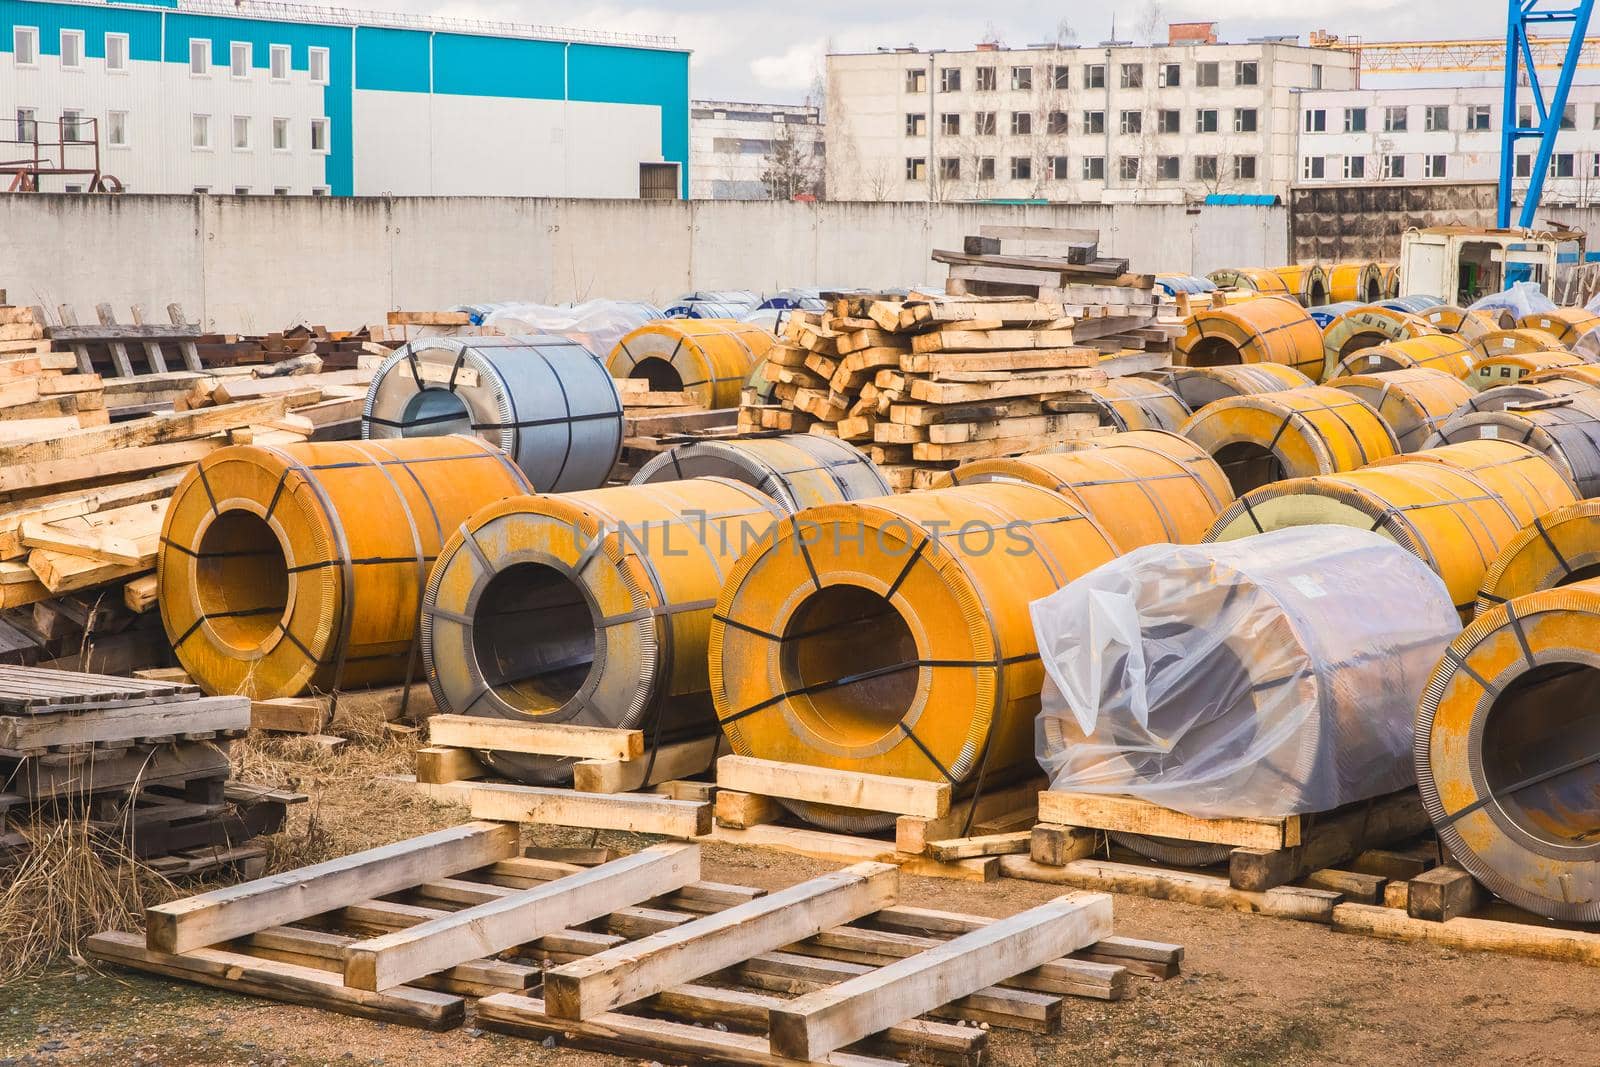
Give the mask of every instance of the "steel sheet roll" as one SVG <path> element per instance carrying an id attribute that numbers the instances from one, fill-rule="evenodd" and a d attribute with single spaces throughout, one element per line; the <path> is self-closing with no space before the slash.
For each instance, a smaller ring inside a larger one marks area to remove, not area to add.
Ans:
<path id="1" fill-rule="evenodd" d="M 1556 369 L 1580 365 L 1586 361 L 1581 356 L 1563 350 L 1513 352 L 1489 356 L 1478 360 L 1467 380 L 1475 388 L 1481 391 L 1508 384 L 1518 383 L 1526 376 Z"/>
<path id="2" fill-rule="evenodd" d="M 1583 497 L 1600 496 L 1600 395 L 1572 394 L 1544 402 L 1545 406 L 1512 408 L 1493 411 L 1459 413 L 1446 421 L 1429 440 L 1427 448 L 1484 438 L 1509 440 L 1529 444 L 1546 455 L 1560 467 Z"/>
<path id="3" fill-rule="evenodd" d="M 1327 369 L 1330 374 L 1348 357 L 1361 350 L 1391 342 L 1432 335 L 1440 332 L 1419 316 L 1374 305 L 1367 305 L 1344 313 L 1327 325 L 1322 331 L 1322 346 Z"/>
<path id="4" fill-rule="evenodd" d="M 1536 518 L 1502 550 L 1484 577 L 1477 601 L 1477 614 L 1482 614 L 1498 605 L 1525 595 L 1600 577 L 1600 500 L 1583 500 L 1558 508 Z"/>
<path id="5" fill-rule="evenodd" d="M 1537 330 L 1548 334 L 1564 347 L 1570 348 L 1585 334 L 1600 325 L 1600 318 L 1581 307 L 1562 307 L 1547 312 L 1531 313 L 1517 320 L 1515 324 L 1516 328 Z"/>
<path id="6" fill-rule="evenodd" d="M 1237 494 L 1282 479 L 1352 470 L 1400 451 L 1394 433 L 1373 409 L 1344 391 L 1316 385 L 1307 389 L 1235 397 L 1210 404 L 1188 420 L 1181 432 L 1206 450 L 1221 466 Z"/>
<path id="7" fill-rule="evenodd" d="M 1371 303 L 1383 298 L 1383 278 L 1378 264 L 1371 262 L 1338 263 L 1327 269 L 1328 285 L 1330 299 L 1335 302 L 1354 301 L 1364 303 Z"/>
<path id="8" fill-rule="evenodd" d="M 1103 425 L 1114 426 L 1118 431 L 1155 430 L 1176 431 L 1191 414 L 1189 407 L 1170 389 L 1155 381 L 1135 376 L 1112 377 L 1103 385 L 1092 387 L 1082 397 L 1097 409 Z"/>
<path id="9" fill-rule="evenodd" d="M 1400 284 L 1399 269 L 1399 264 L 1392 261 L 1380 261 L 1378 265 L 1382 282 L 1383 297 L 1388 298 L 1398 297 Z"/>
<path id="10" fill-rule="evenodd" d="M 998 481 L 807 509 L 739 559 L 719 597 L 710 638 L 710 673 L 717 714 L 735 753 L 779 761 L 953 783 L 957 789 L 1002 781 L 1033 766 L 1032 731 L 1043 674 L 1026 605 L 1117 554 L 1109 535 L 1064 497 L 1040 486 Z M 789 803 L 808 822 L 834 828 L 861 829 L 891 825 L 894 819 L 804 802 Z"/>
<path id="11" fill-rule="evenodd" d="M 1155 285 L 1170 295 L 1177 295 L 1178 293 L 1201 294 L 1215 291 L 1217 287 L 1211 280 L 1187 274 L 1161 273 L 1155 276 Z"/>
<path id="12" fill-rule="evenodd" d="M 1335 319 L 1346 312 L 1369 305 L 1365 302 L 1359 301 L 1341 301 L 1307 309 L 1309 313 L 1319 330 L 1323 330 Z"/>
<path id="13" fill-rule="evenodd" d="M 1025 482 L 1049 488 L 1068 498 L 1106 530 L 1122 553 L 1154 543 L 1195 543 L 1202 539 L 1221 510 L 1233 500 L 1233 492 L 1220 466 L 1192 441 L 1174 433 L 1146 430 L 1114 434 L 1082 449 L 966 463 L 951 473 L 954 485 L 1001 481 Z"/>
<path id="14" fill-rule="evenodd" d="M 418 611 L 429 567 L 452 530 L 484 504 L 531 491 L 526 478 L 504 454 L 476 437 L 450 436 L 387 441 L 310 443 L 282 446 L 234 446 L 215 451 L 190 470 L 173 494 L 163 524 L 157 576 L 162 621 L 183 669 L 208 692 L 264 699 L 403 681 L 415 662 Z"/>
<path id="15" fill-rule="evenodd" d="M 1548 369 L 1536 372 L 1525 377 L 1521 384 L 1546 386 L 1556 382 L 1564 382 L 1600 388 L 1600 364 L 1592 363 L 1581 364 Z"/>
<path id="16" fill-rule="evenodd" d="M 1490 331 L 1510 327 L 1514 323 L 1508 313 L 1503 315 L 1492 310 L 1468 310 L 1455 305 L 1441 304 L 1421 312 L 1420 316 L 1443 333 L 1456 336 L 1468 342 Z"/>
<path id="17" fill-rule="evenodd" d="M 1480 359 L 1513 354 L 1567 350 L 1549 334 L 1540 330 L 1517 328 L 1507 328 L 1488 331 L 1470 341 Z"/>
<path id="18" fill-rule="evenodd" d="M 1187 319 L 1185 332 L 1175 341 L 1176 362 L 1192 367 L 1263 363 L 1273 363 L 1295 368 L 1314 380 L 1321 380 L 1325 367 L 1321 335 L 1308 313 L 1292 300 L 1267 298 L 1216 308 L 1200 309 Z"/>
<path id="19" fill-rule="evenodd" d="M 1329 281 L 1321 267 L 1315 264 L 1300 264 L 1276 268 L 1272 271 L 1283 281 L 1288 292 L 1304 307 L 1320 306 L 1329 303 Z"/>
<path id="20" fill-rule="evenodd" d="M 1485 612 L 1455 639 L 1436 668 L 1417 710 L 1414 762 L 1423 804 L 1450 856 L 1497 896 L 1528 911 L 1560 920 L 1590 922 L 1600 919 L 1600 805 L 1600 721 L 1595 714 L 1600 688 L 1600 581 L 1590 580 L 1521 597 Z"/>
<path id="21" fill-rule="evenodd" d="M 1206 278 L 1219 288 L 1248 290 L 1271 295 L 1290 295 L 1290 290 L 1285 280 L 1272 270 L 1267 268 L 1218 269 L 1209 273 Z"/>
<path id="22" fill-rule="evenodd" d="M 706 630 L 721 583 L 744 545 L 756 542 L 782 513 L 767 496 L 741 482 L 704 478 L 555 495 L 528 495 L 477 509 L 445 546 L 426 588 L 422 638 L 425 668 L 438 707 L 457 714 L 580 725 L 644 729 L 651 745 L 715 733 L 706 668 Z M 482 757 L 501 773 L 543 785 L 570 782 L 573 759 L 495 752 Z"/>
<path id="23" fill-rule="evenodd" d="M 1576 488 L 1569 477 L 1556 462 L 1529 445 L 1509 440 L 1481 439 L 1400 454 L 1378 462 L 1374 467 L 1412 463 L 1436 463 L 1465 471 L 1482 481 L 1510 507 L 1520 526 L 1526 526 L 1539 515 L 1579 499 Z"/>
<path id="24" fill-rule="evenodd" d="M 1174 367 L 1152 374 L 1152 378 L 1161 382 L 1178 395 L 1179 399 L 1192 411 L 1198 411 L 1207 404 L 1230 397 L 1308 387 L 1314 384 L 1306 375 L 1292 367 L 1274 363 L 1252 363 L 1206 367 Z"/>
<path id="25" fill-rule="evenodd" d="M 1330 380 L 1328 386 L 1346 391 L 1375 409 L 1394 432 L 1401 452 L 1418 451 L 1439 425 L 1472 399 L 1474 392 L 1456 376 L 1445 371 L 1420 367 L 1372 374 L 1351 375 Z"/>
<path id="26" fill-rule="evenodd" d="M 678 445 L 648 462 L 630 482 L 638 485 L 709 476 L 729 478 L 756 487 L 790 514 L 815 505 L 888 495 L 893 491 L 875 464 L 862 451 L 839 439 L 810 434 L 792 434 L 772 438 L 732 441 L 709 441 Z"/>
<path id="27" fill-rule="evenodd" d="M 613 378 L 583 345 L 561 337 L 490 337 L 432 338 L 411 342 L 394 353 L 373 376 L 363 411 L 362 436 L 373 441 L 472 432 L 509 454 L 539 492 L 558 492 L 593 488 L 605 483 L 620 453 L 623 433 L 623 405 Z"/>
<path id="28" fill-rule="evenodd" d="M 1368 374 L 1416 368 L 1432 368 L 1448 372 L 1459 379 L 1470 375 L 1478 355 L 1461 337 L 1437 334 L 1385 343 L 1358 350 L 1341 360 L 1330 377 L 1344 377 L 1355 374 Z"/>
<path id="29" fill-rule="evenodd" d="M 1591 393 L 1595 388 L 1584 382 L 1558 378 L 1546 378 L 1536 381 L 1530 376 L 1514 384 L 1496 386 L 1473 393 L 1463 406 L 1463 411 L 1494 411 L 1520 405 L 1541 403 L 1566 395 Z"/>
<path id="30" fill-rule="evenodd" d="M 1444 301 L 1437 297 L 1419 294 L 1412 294 L 1402 297 L 1389 297 L 1379 302 L 1379 305 L 1392 310 L 1420 315 L 1433 308 L 1444 305 Z"/>
<path id="31" fill-rule="evenodd" d="M 774 335 L 754 325 L 723 319 L 670 319 L 649 323 L 626 334 L 609 355 L 608 371 L 618 378 L 644 378 L 654 391 L 687 391 L 702 405 L 711 409 L 737 406 L 740 392 L 753 370 L 777 341 Z"/>

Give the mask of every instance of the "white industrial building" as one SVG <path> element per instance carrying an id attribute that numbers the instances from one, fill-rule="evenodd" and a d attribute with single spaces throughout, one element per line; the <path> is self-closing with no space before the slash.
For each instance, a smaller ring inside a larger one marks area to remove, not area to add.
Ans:
<path id="1" fill-rule="evenodd" d="M 1065 202 L 1184 202 L 1215 193 L 1282 195 L 1294 181 L 1299 110 L 1296 90 L 1356 86 L 1358 58 L 1351 52 L 1301 46 L 1295 37 L 1219 43 L 1212 23 L 1172 24 L 1167 45 L 1054 45 L 1012 49 L 990 43 L 959 51 L 900 49 L 827 56 L 828 191 L 830 198 L 850 200 L 1009 200 Z"/>
<path id="2" fill-rule="evenodd" d="M 744 200 L 791 199 L 797 196 L 815 195 L 823 179 L 824 141 L 820 110 L 813 106 L 697 100 L 691 104 L 691 198 Z M 791 165 L 780 168 L 789 188 L 770 188 L 766 179 L 776 146 L 789 141 Z"/>

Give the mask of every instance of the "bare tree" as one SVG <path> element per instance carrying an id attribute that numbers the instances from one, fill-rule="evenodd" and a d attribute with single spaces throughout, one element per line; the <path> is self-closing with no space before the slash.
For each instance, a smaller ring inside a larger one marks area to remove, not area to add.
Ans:
<path id="1" fill-rule="evenodd" d="M 796 140 L 788 125 L 784 123 L 773 138 L 771 151 L 766 157 L 760 177 L 771 200 L 792 200 L 801 195 L 816 195 L 819 184 L 817 160 L 810 143 L 802 143 Z"/>
<path id="2" fill-rule="evenodd" d="M 1138 36 L 1145 44 L 1159 44 L 1161 37 L 1160 33 L 1165 19 L 1165 12 L 1160 0 L 1147 0 L 1136 23 L 1136 31 Z"/>

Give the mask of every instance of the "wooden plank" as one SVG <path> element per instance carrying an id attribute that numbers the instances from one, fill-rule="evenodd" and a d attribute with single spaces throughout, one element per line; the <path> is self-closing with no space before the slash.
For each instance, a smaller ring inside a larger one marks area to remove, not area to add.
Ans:
<path id="1" fill-rule="evenodd" d="M 1440 866 L 1425 872 L 1410 880 L 1407 903 L 1407 913 L 1411 918 L 1441 922 L 1469 914 L 1483 902 L 1483 893 L 1478 884 L 1466 871 L 1457 868 Z"/>
<path id="2" fill-rule="evenodd" d="M 1070 368 L 1095 368 L 1101 365 L 1099 354 L 1093 348 L 1039 348 L 1027 351 L 939 351 L 910 354 L 900 357 L 899 366 L 905 372 L 937 375 L 950 372 L 981 371 L 1044 370 Z"/>
<path id="3" fill-rule="evenodd" d="M 427 784 L 441 784 L 479 778 L 484 774 L 484 768 L 474 750 L 431 746 L 418 749 L 416 753 L 416 781 Z"/>
<path id="4" fill-rule="evenodd" d="M 804 828 L 757 824 L 741 829 L 719 825 L 709 832 L 710 839 L 748 847 L 763 848 L 845 864 L 867 861 L 893 863 L 907 874 L 976 882 L 992 882 L 1001 875 L 1000 857 L 983 857 L 943 863 L 926 856 L 896 851 L 892 842 Z"/>
<path id="5" fill-rule="evenodd" d="M 1030 846 L 1028 852 L 1034 862 L 1050 866 L 1061 866 L 1074 860 L 1087 858 L 1093 855 L 1101 836 L 1099 831 L 1041 823 L 1030 830 Z"/>
<path id="6" fill-rule="evenodd" d="M 379 897 L 433 878 L 447 876 L 516 855 L 520 839 L 516 826 L 474 822 L 281 874 L 151 907 L 146 911 L 147 943 L 155 951 L 180 952 L 233 939 L 256 930 L 289 923 L 362 900 Z"/>
<path id="7" fill-rule="evenodd" d="M 49 460 L 0 467 L 0 493 L 11 493 L 122 475 L 131 475 L 194 463 L 228 442 L 222 437 L 129 448 L 115 448 L 94 455 L 58 460 Z"/>
<path id="8" fill-rule="evenodd" d="M 1592 966 L 1600 965 L 1600 932 L 1564 929 L 1490 919 L 1459 917 L 1442 922 L 1414 918 L 1396 908 L 1360 904 L 1344 903 L 1333 908 L 1332 923 L 1335 929 L 1398 941 L 1428 942 L 1450 948 L 1473 951 L 1490 951 L 1542 959 L 1580 963 Z"/>
<path id="9" fill-rule="evenodd" d="M 1006 241 L 1016 241 L 1040 243 L 1098 244 L 1101 232 L 1096 229 L 1060 227 L 981 225 L 978 232 L 980 236 Z"/>
<path id="10" fill-rule="evenodd" d="M 1317 869 L 1340 868 L 1367 849 L 1410 839 L 1432 827 L 1415 788 L 1377 798 L 1319 817 L 1303 830 L 1299 847 L 1288 849 L 1235 849 L 1229 859 L 1230 883 L 1240 889 L 1261 890 L 1296 881 Z"/>
<path id="11" fill-rule="evenodd" d="M 1334 904 L 1340 899 L 1337 893 L 1283 886 L 1258 893 L 1231 888 L 1226 878 L 1192 872 L 1089 859 L 1074 860 L 1060 867 L 1043 866 L 1022 855 L 1000 857 L 1001 867 L 1006 876 L 1085 889 L 1141 895 L 1155 899 L 1168 899 L 1198 905 L 1314 922 L 1329 922 Z"/>
<path id="12" fill-rule="evenodd" d="M 105 562 L 144 567 L 153 566 L 159 549 L 160 532 L 167 508 L 167 499 L 99 511 L 89 515 L 54 519 L 46 521 L 26 520 L 21 529 L 23 544 L 28 547 L 57 550 Z"/>
<path id="13" fill-rule="evenodd" d="M 527 942 L 598 918 L 610 912 L 680 888 L 699 879 L 700 865 L 698 845 L 657 845 L 632 855 L 407 928 L 355 944 L 346 949 L 345 981 L 348 986 L 374 991 L 387 989 L 480 957 L 490 956 Z"/>
<path id="14" fill-rule="evenodd" d="M 916 335 L 913 339 L 912 353 L 919 354 L 970 352 L 974 353 L 1001 352 L 1011 353 L 1031 349 L 1049 350 L 1057 352 L 1072 351 L 1078 360 L 1072 366 L 1090 366 L 1096 361 L 1088 357 L 1088 350 L 1071 350 L 1075 340 L 1075 328 L 994 330 L 981 331 L 946 328 L 935 332 Z"/>
<path id="15" fill-rule="evenodd" d="M 887 864 L 864 863 L 831 873 L 579 961 L 548 971 L 545 977 L 546 1008 L 555 1018 L 587 1019 L 800 940 L 895 903 L 899 880 L 899 869 Z"/>
<path id="16" fill-rule="evenodd" d="M 1307 887 L 1340 893 L 1345 901 L 1367 904 L 1383 903 L 1388 880 L 1380 876 L 1345 871 L 1325 869 L 1311 872 L 1304 879 Z"/>
<path id="17" fill-rule="evenodd" d="M 1039 818 L 1041 822 L 1172 838 L 1181 840 L 1259 848 L 1283 848 L 1301 844 L 1301 821 L 1298 815 L 1272 819 L 1258 818 L 1207 819 L 1193 817 L 1135 798 L 1114 795 L 1067 793 L 1045 790 L 1039 794 Z"/>
<path id="18" fill-rule="evenodd" d="M 958 382 L 939 382 L 922 379 L 911 379 L 908 384 L 912 399 L 937 404 L 978 402 L 1016 397 L 1044 396 L 1056 393 L 1089 389 L 1105 384 L 1107 377 L 1099 370 L 1086 369 L 1054 371 L 1042 374 L 1017 374 L 1000 381 L 964 383 Z"/>
<path id="19" fill-rule="evenodd" d="M 802 800 L 864 810 L 936 818 L 949 813 L 951 789 L 948 783 L 909 779 L 793 764 L 729 755 L 717 760 L 717 779 L 719 787 L 781 798 Z"/>
<path id="20" fill-rule="evenodd" d="M 911 1018 L 1096 942 L 1112 933 L 1112 900 L 1106 894 L 1071 894 L 988 925 L 828 989 L 807 994 L 770 1012 L 772 1051 L 800 1060 L 813 1060 L 894 1024 Z"/>
<path id="21" fill-rule="evenodd" d="M 154 562 L 130 565 L 63 552 L 35 548 L 28 554 L 27 565 L 54 596 L 141 574 L 154 566 Z"/>
<path id="22" fill-rule="evenodd" d="M 0 716 L 0 748 L 22 749 L 202 732 L 248 729 L 250 722 L 248 699 L 241 697 L 207 697 L 118 708 L 113 713 L 73 712 L 19 716 Z"/>
<path id="23" fill-rule="evenodd" d="M 637 759 L 644 754 L 643 731 L 627 730 L 522 720 L 499 719 L 445 714 L 432 716 L 428 721 L 430 743 L 434 745 L 585 759 Z"/>
<path id="24" fill-rule="evenodd" d="M 1025 854 L 1030 851 L 1032 831 L 1020 831 L 928 842 L 927 852 L 933 859 L 944 862 L 977 857 L 1019 854 Z"/>
<path id="25" fill-rule="evenodd" d="M 318 698 L 291 697 L 254 700 L 251 704 L 251 727 L 260 730 L 307 734 L 320 734 L 326 725 L 327 715 L 326 703 Z"/>
<path id="26" fill-rule="evenodd" d="M 786 809 L 775 799 L 757 794 L 750 794 L 727 789 L 718 789 L 714 799 L 714 815 L 717 825 L 741 829 L 779 821 L 786 813 Z"/>
<path id="27" fill-rule="evenodd" d="M 439 326 L 466 326 L 471 325 L 470 313 L 455 311 L 410 311 L 392 310 L 387 313 L 387 324 L 393 326 L 416 325 Z"/>
<path id="28" fill-rule="evenodd" d="M 162 414 L 107 426 L 82 429 L 42 441 L 22 442 L 0 445 L 0 466 L 14 467 L 60 460 L 94 456 L 108 451 L 136 449 L 173 442 L 188 441 L 231 429 L 280 419 L 287 413 L 282 398 L 275 398 Z"/>
<path id="29" fill-rule="evenodd" d="M 159 585 L 157 575 L 150 574 L 134 578 L 127 582 L 123 589 L 123 603 L 131 612 L 144 613 L 155 607 L 159 601 Z"/>
<path id="30" fill-rule="evenodd" d="M 649 754 L 630 760 L 604 759 L 581 760 L 574 765 L 574 788 L 580 792 L 617 793 L 641 789 L 670 780 L 685 778 L 709 770 L 723 739 L 720 732 L 706 737 L 661 745 L 655 749 L 653 757 Z"/>
<path id="31" fill-rule="evenodd" d="M 566 790 L 528 786 L 485 784 L 471 789 L 470 803 L 474 818 L 519 822 L 534 822 L 594 829 L 611 829 L 684 838 L 700 837 L 711 830 L 712 811 L 710 803 L 681 801 L 651 794 L 589 794 Z"/>

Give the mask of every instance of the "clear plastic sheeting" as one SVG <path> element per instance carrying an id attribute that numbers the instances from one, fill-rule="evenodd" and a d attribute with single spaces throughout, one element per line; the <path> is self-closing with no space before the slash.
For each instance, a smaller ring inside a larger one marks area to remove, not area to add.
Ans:
<path id="1" fill-rule="evenodd" d="M 625 335 L 643 324 L 663 317 L 659 309 L 643 302 L 604 300 L 595 300 L 569 306 L 557 306 L 528 303 L 513 303 L 480 305 L 484 312 L 481 323 L 512 336 L 555 334 L 581 343 L 597 358 L 605 358 Z"/>
<path id="2" fill-rule="evenodd" d="M 1428 676 L 1461 626 L 1445 584 L 1423 561 L 1377 533 L 1347 527 L 1299 526 L 1220 544 L 1148 546 L 1113 560 L 1031 605 L 1032 620 L 1047 677 L 1036 727 L 1036 752 L 1056 791 L 1132 795 L 1199 818 L 1266 817 L 1321 812 L 1412 785 L 1413 716 Z"/>
<path id="3" fill-rule="evenodd" d="M 1537 282 L 1520 281 L 1501 292 L 1488 294 L 1469 306 L 1468 310 L 1508 310 L 1519 320 L 1527 315 L 1547 313 L 1556 310 L 1557 306 L 1542 290 Z"/>

